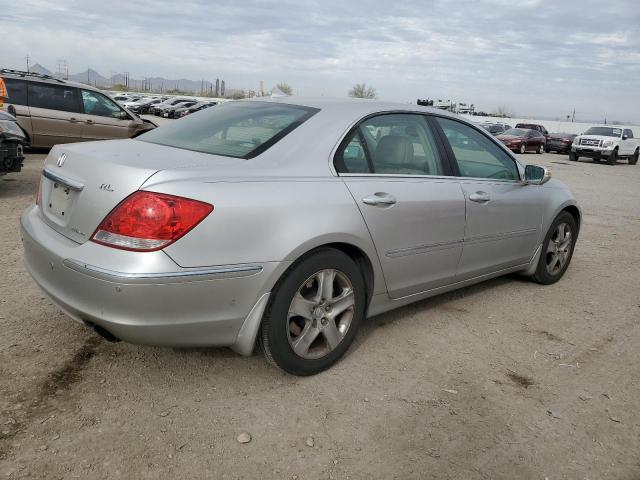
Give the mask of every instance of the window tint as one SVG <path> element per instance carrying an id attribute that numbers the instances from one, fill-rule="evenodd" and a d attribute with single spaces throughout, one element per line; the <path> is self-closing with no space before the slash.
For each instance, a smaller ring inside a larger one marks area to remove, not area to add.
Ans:
<path id="1" fill-rule="evenodd" d="M 123 110 L 113 101 L 101 94 L 92 91 L 82 90 L 82 100 L 84 112 L 86 114 L 114 118 L 120 118 L 121 113 Z"/>
<path id="2" fill-rule="evenodd" d="M 201 114 L 187 116 L 182 120 L 151 131 L 138 137 L 138 140 L 207 153 L 242 158 L 251 158 L 261 153 L 320 110 L 313 108 L 272 102 L 240 101 L 220 105 L 215 108 L 205 109 Z"/>
<path id="3" fill-rule="evenodd" d="M 71 112 L 79 112 L 78 90 L 76 88 L 62 85 L 47 84 L 30 82 L 28 84 L 29 105 L 32 107 L 48 109 Z"/>
<path id="4" fill-rule="evenodd" d="M 24 105 L 28 105 L 27 100 L 27 82 L 23 80 L 9 78 L 5 78 L 4 81 L 7 91 L 7 95 L 8 97 L 6 101 L 9 104 Z"/>
<path id="5" fill-rule="evenodd" d="M 445 175 L 434 137 L 424 117 L 420 115 L 404 114 L 390 114 L 377 116 L 366 120 L 357 128 L 349 142 L 337 156 L 336 167 L 340 173 L 368 173 L 410 175 Z"/>
<path id="6" fill-rule="evenodd" d="M 504 180 L 519 180 L 519 173 L 515 161 L 497 145 L 478 131 L 473 128 L 458 121 L 437 117 L 437 121 L 442 128 L 452 149 L 462 177 L 485 178 Z"/>

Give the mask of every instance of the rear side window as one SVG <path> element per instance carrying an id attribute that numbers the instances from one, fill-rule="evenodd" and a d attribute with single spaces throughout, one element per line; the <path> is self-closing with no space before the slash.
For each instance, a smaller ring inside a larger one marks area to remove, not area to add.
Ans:
<path id="1" fill-rule="evenodd" d="M 8 104 L 23 105 L 28 105 L 27 98 L 27 82 L 23 80 L 8 78 L 4 78 L 4 82 L 7 90 L 7 95 L 8 97 L 6 101 Z"/>
<path id="2" fill-rule="evenodd" d="M 272 102 L 240 101 L 220 105 L 215 108 L 206 109 L 200 114 L 186 117 L 180 121 L 159 128 L 137 137 L 137 140 L 207 153 L 245 159 L 252 158 L 263 152 L 320 110 L 313 108 Z"/>
<path id="3" fill-rule="evenodd" d="M 62 85 L 46 84 L 29 82 L 28 87 L 29 103 L 31 107 L 78 113 L 80 109 L 78 91 L 76 88 Z"/>
<path id="4" fill-rule="evenodd" d="M 480 178 L 515 181 L 519 180 L 519 172 L 514 160 L 497 145 L 484 135 L 473 128 L 458 121 L 437 117 L 437 121 L 441 127 L 450 145 L 462 177 Z"/>
<path id="5" fill-rule="evenodd" d="M 407 114 L 386 114 L 369 118 L 362 122 L 354 132 L 346 145 L 338 151 L 335 160 L 336 170 L 340 173 L 352 173 L 406 175 L 445 175 L 443 164 L 434 136 L 423 115 Z"/>

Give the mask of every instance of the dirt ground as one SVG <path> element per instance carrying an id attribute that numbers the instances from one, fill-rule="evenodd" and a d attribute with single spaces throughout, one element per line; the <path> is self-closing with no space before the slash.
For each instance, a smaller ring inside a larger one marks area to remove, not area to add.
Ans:
<path id="1" fill-rule="evenodd" d="M 570 164 L 565 155 L 525 155 L 525 161 L 551 166 L 554 175 L 570 185 L 584 210 L 584 223 L 572 263 L 565 277 L 556 285 L 544 287 L 512 275 L 409 306 L 368 321 L 347 356 L 333 369 L 312 378 L 293 378 L 268 365 L 259 353 L 247 359 L 224 349 L 172 349 L 108 343 L 66 317 L 41 293 L 24 269 L 18 217 L 33 200 L 36 181 L 44 154 L 29 154 L 23 172 L 0 178 L 0 478 L 61 478 L 370 479 L 640 479 L 640 167 L 619 163 L 616 167 L 584 161 Z M 239 444 L 236 437 L 246 430 L 253 438 L 248 444 Z"/>

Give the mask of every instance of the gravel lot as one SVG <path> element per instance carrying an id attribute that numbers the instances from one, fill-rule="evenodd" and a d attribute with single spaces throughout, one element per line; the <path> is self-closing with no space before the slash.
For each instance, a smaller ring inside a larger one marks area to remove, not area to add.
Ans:
<path id="1" fill-rule="evenodd" d="M 368 321 L 347 357 L 331 370 L 309 379 L 289 376 L 268 365 L 258 353 L 247 359 L 224 349 L 172 349 L 108 343 L 64 316 L 38 289 L 24 269 L 18 222 L 19 215 L 33 200 L 36 181 L 45 154 L 31 154 L 22 173 L 0 178 L 1 259 L 0 306 L 0 478 L 72 478 L 361 479 L 369 478 L 428 479 L 640 479 L 640 300 L 638 295 L 640 263 L 640 166 L 569 163 L 566 155 L 525 155 L 527 161 L 552 167 L 555 176 L 570 184 L 584 211 L 584 223 L 571 267 L 561 282 L 545 288 L 513 275 L 409 306 Z M 246 430 L 253 439 L 241 445 L 236 437 Z"/>

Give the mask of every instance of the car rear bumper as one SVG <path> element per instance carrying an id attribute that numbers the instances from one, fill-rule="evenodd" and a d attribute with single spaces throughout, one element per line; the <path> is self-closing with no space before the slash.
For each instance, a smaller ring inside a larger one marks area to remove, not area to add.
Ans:
<path id="1" fill-rule="evenodd" d="M 546 146 L 547 150 L 555 151 L 560 152 L 566 152 L 571 150 L 571 143 L 566 143 L 554 141 L 547 141 Z"/>
<path id="2" fill-rule="evenodd" d="M 140 344 L 175 346 L 236 346 L 240 332 L 247 343 L 246 320 L 259 304 L 263 308 L 274 277 L 279 274 L 283 264 L 279 262 L 219 266 L 194 269 L 182 269 L 162 251 L 140 253 L 114 249 L 89 242 L 78 244 L 59 234 L 44 223 L 37 207 L 32 207 L 22 215 L 21 228 L 27 269 L 38 285 L 72 318 L 89 325 L 97 325 L 119 339 Z M 249 354 L 255 338 L 254 332 L 250 331 L 248 337 L 251 345 L 239 349 Z M 127 264 L 135 265 L 134 270 L 119 271 Z M 134 253 L 147 258 L 134 259 Z"/>

